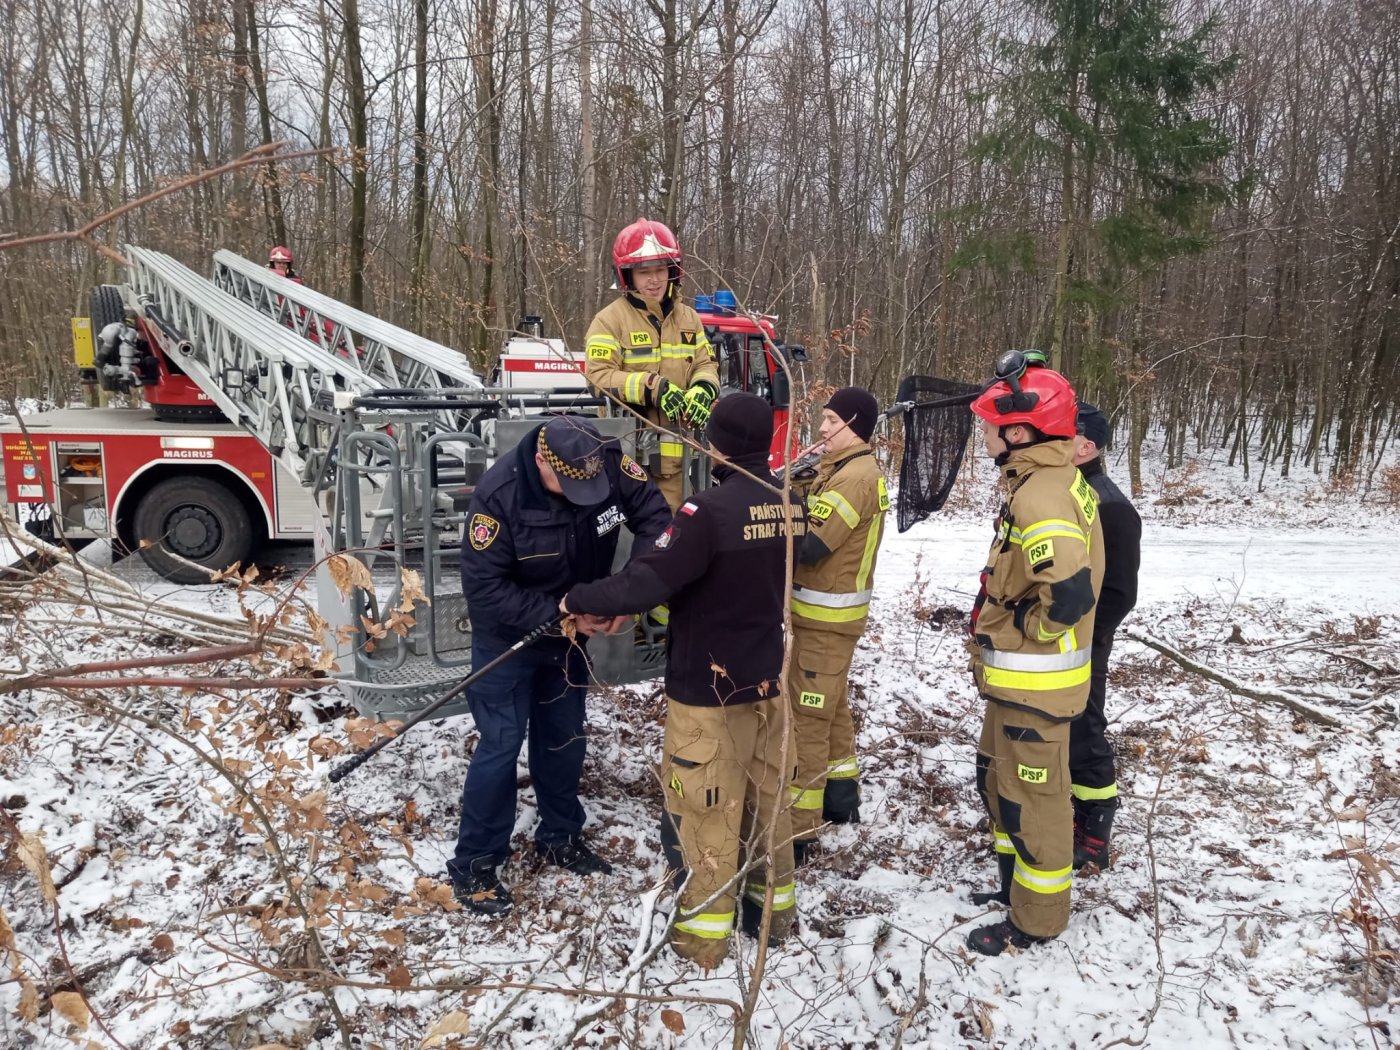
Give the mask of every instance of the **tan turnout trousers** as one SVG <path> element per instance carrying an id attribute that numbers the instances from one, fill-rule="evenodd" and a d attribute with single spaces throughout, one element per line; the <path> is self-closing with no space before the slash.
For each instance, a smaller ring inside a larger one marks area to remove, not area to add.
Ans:
<path id="1" fill-rule="evenodd" d="M 1052 937 L 1064 931 L 1069 921 L 1072 876 L 1073 820 L 1068 767 L 1069 721 L 1055 722 L 1033 712 L 988 700 L 978 751 L 978 784 L 991 817 L 997 850 L 1000 854 L 1015 853 L 1015 862 L 1011 893 L 1011 918 L 1016 927 L 1031 936 Z"/>
<path id="2" fill-rule="evenodd" d="M 742 882 L 744 896 L 761 907 L 765 896 L 768 831 L 772 824 L 774 878 L 773 927 L 780 934 L 790 929 L 795 912 L 792 847 L 786 793 L 792 777 L 783 773 L 785 725 L 782 695 L 752 703 L 712 707 L 683 704 L 668 698 L 661 779 L 664 793 L 663 842 L 667 837 L 668 817 L 689 879 L 681 895 L 679 915 L 670 935 L 676 952 L 711 967 L 724 958 L 735 922 L 736 893 L 735 872 L 753 862 Z"/>
<path id="3" fill-rule="evenodd" d="M 793 789 L 792 832 L 795 840 L 814 840 L 822 822 L 828 789 L 835 794 L 838 784 L 846 797 L 839 798 L 839 809 L 852 810 L 858 802 L 858 765 L 856 757 L 854 726 L 848 698 L 848 683 L 851 663 L 858 636 L 794 626 L 793 655 L 789 666 L 788 693 L 795 728 L 797 773 Z"/>

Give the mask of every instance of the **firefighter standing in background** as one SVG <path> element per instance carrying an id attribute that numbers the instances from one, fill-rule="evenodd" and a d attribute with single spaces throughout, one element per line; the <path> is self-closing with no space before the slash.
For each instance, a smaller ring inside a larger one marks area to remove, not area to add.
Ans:
<path id="1" fill-rule="evenodd" d="M 624 523 L 636 534 L 634 551 L 643 551 L 666 529 L 671 516 L 660 493 L 637 464 L 622 453 L 617 440 L 602 437 L 592 423 L 578 417 L 556 416 L 527 434 L 513 450 L 500 457 L 479 482 L 472 499 L 461 556 L 462 583 L 472 627 L 472 666 L 482 667 L 557 612 L 558 601 L 570 585 L 609 574 Z M 509 910 L 513 902 L 496 869 L 511 855 L 510 840 L 516 821 L 517 759 L 527 738 L 529 766 L 539 814 L 534 846 L 544 860 L 581 874 L 608 873 L 611 867 L 588 847 L 581 833 L 585 815 L 577 794 L 585 753 L 585 696 L 589 675 L 581 646 L 557 635 L 540 640 L 472 685 L 466 697 L 480 736 L 464 782 L 458 844 L 447 866 L 457 899 L 470 911 L 493 916 Z M 585 621 L 580 633 L 617 630 L 624 622 Z"/>
<path id="2" fill-rule="evenodd" d="M 987 703 L 977 757 L 977 785 L 990 816 L 1001 876 L 1001 890 L 993 896 L 1010 902 L 1010 918 L 972 931 L 967 946 L 984 955 L 999 955 L 1009 944 L 1021 949 L 1060 934 L 1069 922 L 1073 838 L 1068 759 L 1070 724 L 1084 709 L 1089 689 L 1094 607 L 1104 573 L 1103 541 L 1095 492 L 1071 463 L 1076 426 L 1076 400 L 1068 381 L 1048 367 L 1026 368 L 1024 356 L 1014 350 L 998 359 L 997 380 L 973 402 L 986 449 L 1000 468 L 1006 495 L 983 577 L 985 591 L 972 642 L 974 676 Z"/>
<path id="3" fill-rule="evenodd" d="M 304 283 L 299 274 L 295 271 L 293 255 L 287 247 L 279 245 L 270 249 L 267 267 L 281 276 L 298 283 Z"/>
<path id="4" fill-rule="evenodd" d="M 679 300 L 683 255 L 674 234 L 665 224 L 641 218 L 620 232 L 613 247 L 613 261 L 620 296 L 596 315 L 587 331 L 585 377 L 594 388 L 627 403 L 648 420 L 664 428 L 659 436 L 659 465 L 651 471 L 673 511 L 680 505 L 683 491 L 682 462 L 684 447 L 675 431 L 682 425 L 704 429 L 719 391 L 718 373 L 704 328 L 695 309 Z"/>
<path id="5" fill-rule="evenodd" d="M 786 594 L 787 529 L 784 503 L 776 493 L 727 465 L 715 465 L 716 486 L 688 498 L 653 548 L 613 577 L 571 587 L 560 606 L 561 611 L 611 617 L 670 602 L 665 683 L 667 707 L 661 780 L 664 796 L 661 836 L 668 863 L 677 874 L 689 868 L 670 942 L 677 953 L 710 969 L 725 958 L 734 924 L 736 873 L 748 866 L 742 899 L 743 930 L 758 933 L 765 894 L 765 856 L 771 830 L 774 891 L 769 943 L 781 942 L 791 931 L 796 912 L 792 849 L 785 787 L 791 783 L 792 756 L 783 754 L 789 734 L 780 681 L 783 658 L 782 612 Z M 770 479 L 767 461 L 773 433 L 772 406 L 754 394 L 734 393 L 718 402 L 705 433 L 713 448 L 756 477 Z M 796 539 L 803 528 L 801 505 L 789 505 Z"/>
<path id="6" fill-rule="evenodd" d="M 1110 835 L 1119 800 L 1113 751 L 1106 738 L 1105 696 L 1108 666 L 1116 629 L 1136 604 L 1142 528 L 1140 517 L 1128 499 L 1104 471 L 1101 452 L 1109 446 L 1110 423 L 1098 408 L 1081 400 L 1078 406 L 1073 462 L 1096 492 L 1104 540 L 1105 570 L 1094 619 L 1090 688 L 1085 713 L 1071 724 L 1069 761 L 1074 813 L 1074 868 L 1091 863 L 1102 869 L 1110 866 Z"/>
<path id="7" fill-rule="evenodd" d="M 791 603 L 794 640 L 787 685 L 795 725 L 798 773 L 794 787 L 793 832 L 799 864 L 805 859 L 822 822 L 859 823 L 859 786 L 854 729 L 848 696 L 848 681 L 854 649 L 867 624 L 873 574 L 890 497 L 869 443 L 879 415 L 876 399 L 866 390 L 851 386 L 836 391 L 824 407 L 820 432 L 826 446 L 815 477 L 808 485 L 796 480 L 806 499 L 810 525 L 798 554 Z"/>

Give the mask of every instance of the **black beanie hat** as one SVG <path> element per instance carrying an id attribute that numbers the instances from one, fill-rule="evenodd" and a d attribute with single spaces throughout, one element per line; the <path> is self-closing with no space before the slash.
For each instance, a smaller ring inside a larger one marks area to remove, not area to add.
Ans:
<path id="1" fill-rule="evenodd" d="M 1100 451 L 1108 450 L 1110 444 L 1111 432 L 1109 422 L 1101 410 L 1087 402 L 1079 401 L 1077 411 L 1077 432 L 1095 443 Z"/>
<path id="2" fill-rule="evenodd" d="M 862 388 L 852 386 L 839 389 L 831 397 L 824 407 L 836 413 L 862 441 L 869 441 L 874 431 L 879 414 L 878 404 L 874 396 L 868 391 Z"/>
<path id="3" fill-rule="evenodd" d="M 705 432 L 710 444 L 718 451 L 730 459 L 737 459 L 761 453 L 766 457 L 770 449 L 773 435 L 773 410 L 765 399 L 751 393 L 737 392 L 721 398 L 713 410 Z"/>

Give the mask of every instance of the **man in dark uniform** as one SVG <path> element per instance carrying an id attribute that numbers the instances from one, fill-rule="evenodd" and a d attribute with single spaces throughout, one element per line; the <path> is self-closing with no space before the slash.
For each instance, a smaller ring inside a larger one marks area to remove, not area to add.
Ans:
<path id="1" fill-rule="evenodd" d="M 722 463 L 713 472 L 718 485 L 688 498 L 652 549 L 611 578 L 572 586 L 559 608 L 566 613 L 610 616 L 649 609 L 664 601 L 670 606 L 665 685 L 667 708 L 661 781 L 663 785 L 662 845 L 674 873 L 689 868 L 670 940 L 674 951 L 708 969 L 725 959 L 735 922 L 736 876 L 743 865 L 743 929 L 751 935 L 759 931 L 766 891 L 766 860 L 774 865 L 770 942 L 780 941 L 792 930 L 796 903 L 787 795 L 795 761 L 782 676 L 788 518 L 798 541 L 806 525 L 800 504 L 785 504 L 775 491 Z M 755 477 L 771 480 L 767 459 L 772 437 L 772 408 L 761 397 L 737 392 L 718 401 L 705 432 L 714 449 Z"/>
<path id="2" fill-rule="evenodd" d="M 1090 689 L 1085 712 L 1071 724 L 1069 761 L 1074 812 L 1074 868 L 1090 863 L 1106 869 L 1111 863 L 1109 848 L 1111 829 L 1119 801 L 1113 751 L 1106 738 L 1105 692 L 1109 660 L 1117 627 L 1136 604 L 1142 527 L 1140 517 L 1130 502 L 1104 471 L 1101 452 L 1108 448 L 1111 433 L 1107 417 L 1094 405 L 1081 401 L 1078 406 L 1073 462 L 1097 494 L 1104 541 L 1105 572 L 1094 621 Z"/>
<path id="3" fill-rule="evenodd" d="M 471 621 L 473 666 L 481 667 L 556 613 L 559 600 L 570 586 L 609 574 L 624 522 L 636 536 L 634 552 L 648 551 L 671 522 L 665 499 L 643 470 L 587 420 L 561 415 L 533 430 L 486 472 L 473 495 L 461 557 L 462 583 Z M 516 761 L 527 735 L 529 766 L 540 815 L 534 846 L 544 860 L 584 875 L 612 869 L 585 844 L 581 831 L 586 816 L 577 795 L 585 751 L 584 702 L 589 676 L 582 648 L 559 636 L 545 638 L 501 665 L 468 690 L 468 702 L 480 736 L 464 782 L 458 844 L 447 866 L 458 899 L 470 910 L 490 916 L 508 911 L 514 901 L 496 871 L 508 858 L 516 807 Z M 621 618 L 612 622 L 590 619 L 579 624 L 581 635 L 620 628 Z"/>

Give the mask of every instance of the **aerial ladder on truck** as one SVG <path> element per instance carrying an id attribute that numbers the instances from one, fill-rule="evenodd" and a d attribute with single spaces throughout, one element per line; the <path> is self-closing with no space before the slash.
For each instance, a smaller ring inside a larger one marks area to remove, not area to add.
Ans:
<path id="1" fill-rule="evenodd" d="M 538 331 L 513 335 L 502 361 L 565 361 L 577 381 L 561 384 L 555 367 L 543 372 L 550 385 L 488 388 L 459 353 L 330 298 L 227 251 L 216 253 L 212 280 L 205 280 L 161 253 L 131 247 L 131 285 L 146 316 L 156 321 L 163 352 L 177 354 L 184 370 L 235 421 L 246 427 L 304 483 L 320 512 L 322 528 L 317 531 L 317 603 L 338 641 L 343 687 L 360 711 L 379 717 L 407 713 L 470 664 L 470 628 L 456 561 L 472 489 L 490 461 L 538 424 L 540 412 L 583 411 L 595 416 L 604 403 L 590 394 L 561 340 L 545 340 Z M 657 674 L 663 658 L 661 640 L 617 636 L 589 646 L 595 674 L 601 681 L 631 681 Z M 374 625 L 400 603 L 406 571 L 417 573 L 428 603 L 414 610 L 414 624 L 403 637 L 375 631 Z M 328 566 L 333 554 L 360 559 L 371 571 L 377 585 L 342 592 Z M 631 447 L 635 425 L 628 418 L 602 417 L 596 423 Z M 264 355 L 237 331 L 254 332 L 276 351 Z"/>

